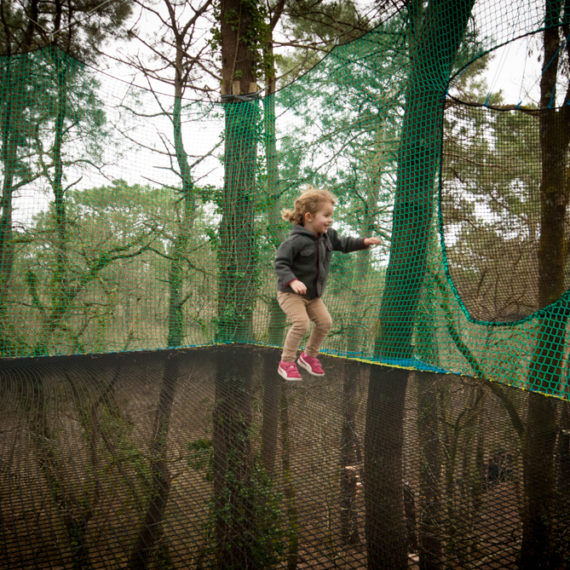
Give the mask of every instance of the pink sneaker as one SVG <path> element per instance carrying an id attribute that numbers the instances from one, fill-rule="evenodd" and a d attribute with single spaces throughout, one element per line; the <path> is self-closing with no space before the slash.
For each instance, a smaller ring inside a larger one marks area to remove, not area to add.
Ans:
<path id="1" fill-rule="evenodd" d="M 319 360 L 315 357 L 308 356 L 305 352 L 302 352 L 297 362 L 300 366 L 304 368 L 311 374 L 315 376 L 324 376 L 325 374 L 323 369 Z"/>
<path id="2" fill-rule="evenodd" d="M 302 380 L 302 378 L 295 363 L 291 362 L 280 361 L 278 368 L 278 372 L 285 380 L 292 381 L 298 381 Z"/>

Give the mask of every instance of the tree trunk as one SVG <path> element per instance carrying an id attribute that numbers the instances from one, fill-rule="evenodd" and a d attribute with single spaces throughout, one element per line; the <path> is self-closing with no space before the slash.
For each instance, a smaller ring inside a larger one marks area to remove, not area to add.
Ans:
<path id="1" fill-rule="evenodd" d="M 166 358 L 158 405 L 155 416 L 153 435 L 151 442 L 151 488 L 149 502 L 143 524 L 139 532 L 137 543 L 131 555 L 129 568 L 146 568 L 155 547 L 163 533 L 163 520 L 170 492 L 170 475 L 167 456 L 167 441 L 170 428 L 171 412 L 179 374 L 179 357 Z M 178 225 L 178 231 L 172 247 L 169 272 L 169 302 L 167 347 L 178 347 L 182 345 L 184 334 L 183 305 L 184 264 L 195 212 L 194 189 L 187 157 L 182 138 L 181 106 L 183 86 L 180 70 L 181 50 L 177 49 L 174 108 L 172 118 L 175 149 L 182 185 L 182 210 Z"/>
<path id="2" fill-rule="evenodd" d="M 566 244 L 564 226 L 568 196 L 566 177 L 566 157 L 570 136 L 570 110 L 566 104 L 558 111 L 555 106 L 555 94 L 558 69 L 560 40 L 559 35 L 560 13 L 563 6 L 562 0 L 546 0 L 546 28 L 544 32 L 544 66 L 541 78 L 541 97 L 539 121 L 542 162 L 542 173 L 540 190 L 541 210 L 539 253 L 538 301 L 541 308 L 546 307 L 560 298 L 565 289 L 564 267 L 566 256 Z M 559 565 L 553 534 L 553 523 L 556 518 L 554 453 L 557 432 L 556 419 L 556 401 L 532 392 L 528 400 L 526 437 L 523 448 L 524 480 L 523 529 L 520 563 L 521 568 L 550 568 Z M 561 379 L 566 327 L 554 311 L 546 311 L 540 321 L 537 343 L 529 369 L 529 384 L 543 393 L 556 390 Z M 569 89 L 564 102 L 568 102 Z"/>
<path id="3" fill-rule="evenodd" d="M 430 0 L 417 33 L 410 40 L 411 67 L 398 163 L 398 175 L 394 208 L 391 251 L 379 318 L 381 331 L 376 340 L 375 357 L 407 359 L 412 356 L 411 342 L 416 310 L 425 272 L 427 250 L 433 217 L 434 185 L 441 144 L 443 105 L 452 65 L 466 26 L 474 1 Z M 365 455 L 366 524 L 369 568 L 404 568 L 407 564 L 407 547 L 402 482 L 403 413 L 407 379 L 407 372 L 397 369 L 387 370 L 373 367 L 370 379 L 367 412 Z M 419 0 L 410 6 L 412 11 L 421 9 Z"/>
<path id="4" fill-rule="evenodd" d="M 420 504 L 419 545 L 420 567 L 426 570 L 441 568 L 443 564 L 443 555 L 441 535 L 442 524 L 441 507 L 441 462 L 437 391 L 439 383 L 437 374 L 427 373 L 417 374 L 418 403 L 418 416 L 417 420 L 420 443 Z"/>
<path id="5" fill-rule="evenodd" d="M 253 495 L 250 482 L 252 463 L 250 438 L 251 424 L 251 393 L 252 363 L 246 347 L 230 346 L 225 348 L 218 359 L 215 389 L 215 407 L 213 417 L 213 451 L 215 538 L 217 566 L 220 570 L 224 569 L 253 568 L 255 556 L 252 551 L 255 523 L 253 519 Z"/>
<path id="6" fill-rule="evenodd" d="M 168 466 L 168 436 L 170 429 L 171 413 L 180 373 L 180 356 L 174 355 L 166 355 L 162 382 L 154 420 L 152 436 L 149 448 L 150 462 L 150 474 L 151 480 L 147 510 L 139 531 L 138 537 L 129 560 L 129 569 L 143 570 L 148 567 L 155 548 L 163 534 L 163 521 L 171 486 L 171 478 Z"/>
<path id="7" fill-rule="evenodd" d="M 275 8 L 268 29 L 264 52 L 265 86 L 265 96 L 263 100 L 263 108 L 265 143 L 265 155 L 267 167 L 267 185 L 265 191 L 268 200 L 267 223 L 267 232 L 275 250 L 284 238 L 280 223 L 280 185 L 277 155 L 275 101 L 276 81 L 276 74 L 274 60 L 272 31 L 282 12 L 284 1 L 281 0 Z M 269 474 L 273 475 L 278 433 L 279 402 L 281 395 L 281 381 L 276 371 L 277 363 L 273 353 L 265 353 L 263 359 L 263 369 L 262 374 L 264 386 L 263 405 L 262 450 L 263 465 Z M 268 341 L 270 345 L 282 346 L 286 319 L 274 294 L 269 301 L 269 314 Z"/>
<path id="8" fill-rule="evenodd" d="M 556 467 L 556 499 L 561 516 L 556 518 L 555 529 L 556 536 L 560 537 L 560 543 L 558 546 L 559 555 L 562 560 L 570 560 L 570 538 L 567 533 L 568 521 L 570 514 L 570 402 L 564 401 L 559 404 L 561 408 L 560 421 L 558 432 L 557 455 L 558 461 Z"/>
<path id="9" fill-rule="evenodd" d="M 445 527 L 442 515 L 441 484 L 441 474 L 442 462 L 439 395 L 442 389 L 438 375 L 430 372 L 415 372 L 417 391 L 417 425 L 420 460 L 418 546 L 420 568 L 427 570 L 441 568 L 444 563 L 442 536 L 441 529 Z M 417 318 L 416 349 L 420 359 L 431 364 L 439 365 L 439 351 L 437 337 L 434 336 L 430 323 L 432 312 L 436 310 L 432 296 L 424 299 Z M 436 238 L 432 237 L 434 245 Z"/>
<path id="10" fill-rule="evenodd" d="M 177 228 L 177 233 L 172 248 L 169 275 L 169 298 L 167 347 L 181 347 L 184 337 L 183 297 L 184 275 L 184 265 L 195 213 L 195 197 L 193 180 L 182 136 L 182 121 L 181 114 L 183 86 L 182 71 L 182 55 L 181 39 L 178 38 L 176 61 L 174 105 L 172 119 L 175 151 L 181 182 L 182 210 Z"/>
<path id="11" fill-rule="evenodd" d="M 226 138 L 224 195 L 222 219 L 220 229 L 218 318 L 219 322 L 218 340 L 224 342 L 251 342 L 253 338 L 253 311 L 255 287 L 256 259 L 254 220 L 255 200 L 255 182 L 258 108 L 255 102 L 232 102 L 225 104 L 226 120 L 225 134 Z"/>
<path id="12" fill-rule="evenodd" d="M 256 47 L 260 40 L 258 25 L 257 3 L 247 0 L 221 0 L 220 5 L 222 72 L 222 98 L 225 103 L 225 171 L 220 229 L 218 311 L 217 339 L 222 342 L 251 341 L 253 336 L 253 311 L 255 287 L 256 258 L 254 224 L 256 163 L 259 109 L 254 97 L 248 95 L 255 90 Z M 254 555 L 252 542 L 255 522 L 252 516 L 250 481 L 252 465 L 250 444 L 252 360 L 246 349 L 232 346 L 217 360 L 215 406 L 213 422 L 214 468 L 214 504 L 217 565 L 220 569 L 253 567 Z"/>
<path id="13" fill-rule="evenodd" d="M 530 392 L 527 413 L 527 429 L 523 449 L 524 486 L 523 517 L 523 537 L 520 556 L 519 568 L 531 570 L 557 567 L 552 565 L 552 527 L 554 503 L 553 453 L 556 434 L 556 423 L 554 413 L 554 401 L 540 394 Z"/>
<path id="14" fill-rule="evenodd" d="M 255 183 L 259 109 L 255 98 L 247 95 L 254 90 L 256 55 L 250 44 L 255 41 L 256 25 L 256 6 L 244 0 L 221 0 L 222 93 L 225 101 L 225 173 L 223 194 L 222 217 L 220 229 L 218 320 L 218 340 L 224 342 L 252 341 L 253 332 L 253 314 L 256 262 L 254 219 L 256 189 Z"/>
<path id="15" fill-rule="evenodd" d="M 17 111 L 14 107 L 19 99 L 14 92 L 14 87 L 11 70 L 12 62 L 9 60 L 3 87 L 6 92 L 7 99 L 2 120 L 2 158 L 3 168 L 2 191 L 0 199 L 0 306 L 1 348 L 2 352 L 7 351 L 9 356 L 10 348 L 9 333 L 7 329 L 8 324 L 7 303 L 7 298 L 14 260 L 14 249 L 12 237 L 13 227 L 13 209 L 12 198 L 14 190 L 14 179 L 17 159 L 18 137 L 16 132 L 15 119 Z"/>
<path id="16" fill-rule="evenodd" d="M 407 532 L 404 511 L 404 503 L 402 471 L 403 419 L 407 375 L 408 371 L 395 368 L 386 370 L 378 366 L 373 366 L 371 370 L 368 395 L 365 442 L 365 476 L 364 480 L 366 515 L 365 522 L 369 568 L 392 570 L 407 567 Z"/>
<path id="17" fill-rule="evenodd" d="M 277 448 L 278 429 L 279 407 L 282 386 L 281 379 L 277 373 L 276 368 L 276 361 L 275 354 L 271 351 L 266 351 L 263 355 L 263 367 L 262 371 L 263 387 L 263 413 L 261 435 L 261 457 L 264 468 L 269 475 L 273 477 L 275 469 L 275 460 Z"/>
<path id="18" fill-rule="evenodd" d="M 289 431 L 289 420 L 288 397 L 290 389 L 286 386 L 281 391 L 280 414 L 281 440 L 281 459 L 287 523 L 287 570 L 296 570 L 298 562 L 298 536 L 299 526 L 295 495 L 295 488 L 292 480 L 291 467 L 291 443 Z"/>
<path id="19" fill-rule="evenodd" d="M 359 380 L 359 375 L 355 373 L 354 368 L 346 361 L 344 365 L 343 385 L 342 418 L 340 452 L 340 486 L 341 490 L 340 507 L 341 538 L 345 544 L 360 544 L 360 536 L 358 528 L 358 511 L 356 503 L 361 460 L 360 443 L 356 435 L 356 423 L 357 399 Z"/>
<path id="20" fill-rule="evenodd" d="M 6 66 L 2 71 L 2 87 L 0 91 L 0 99 L 4 108 L 1 121 L 2 137 L 1 160 L 3 164 L 2 191 L 0 199 L 0 354 L 10 356 L 12 344 L 8 327 L 9 322 L 7 303 L 14 260 L 14 247 L 12 238 L 13 228 L 13 207 L 12 200 L 15 189 L 15 176 L 17 164 L 19 143 L 22 139 L 24 109 L 30 100 L 27 95 L 23 78 L 29 74 L 28 64 L 33 60 L 27 54 L 34 44 L 34 34 L 37 30 L 38 12 L 38 0 L 33 0 L 28 3 L 29 17 L 17 52 L 27 55 L 14 56 L 13 51 L 15 46 L 11 45 L 10 38 L 6 36 L 7 45 L 4 46 Z"/>
<path id="21" fill-rule="evenodd" d="M 49 54 L 53 67 L 57 90 L 53 145 L 52 149 L 53 173 L 50 178 L 47 168 L 45 174 L 49 177 L 54 199 L 55 251 L 55 259 L 52 278 L 52 293 L 51 307 L 42 325 L 42 329 L 35 350 L 35 354 L 49 354 L 53 334 L 63 317 L 68 310 L 70 299 L 68 278 L 67 231 L 67 218 L 63 180 L 64 174 L 63 148 L 68 106 L 69 79 L 73 76 L 74 72 L 72 60 L 56 47 L 51 45 Z"/>

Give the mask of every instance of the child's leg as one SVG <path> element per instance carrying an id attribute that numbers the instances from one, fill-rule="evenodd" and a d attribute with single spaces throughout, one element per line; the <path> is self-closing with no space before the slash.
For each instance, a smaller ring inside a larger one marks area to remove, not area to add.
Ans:
<path id="1" fill-rule="evenodd" d="M 277 292 L 277 299 L 279 304 L 292 324 L 286 336 L 283 349 L 281 360 L 285 362 L 294 362 L 296 358 L 298 348 L 310 325 L 310 322 L 305 305 L 306 301 L 302 296 L 292 293 Z"/>
<path id="2" fill-rule="evenodd" d="M 327 308 L 320 297 L 308 302 L 306 310 L 310 318 L 315 324 L 315 325 L 305 348 L 305 353 L 309 356 L 315 357 L 318 353 L 321 345 L 331 328 L 332 324 L 332 320 Z"/>

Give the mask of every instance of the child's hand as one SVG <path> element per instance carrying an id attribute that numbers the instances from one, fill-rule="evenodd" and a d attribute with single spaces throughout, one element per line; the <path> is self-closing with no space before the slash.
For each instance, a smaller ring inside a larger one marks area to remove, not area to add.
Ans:
<path id="1" fill-rule="evenodd" d="M 377 245 L 381 243 L 380 239 L 375 237 L 367 237 L 369 238 L 364 238 L 364 245 L 367 247 L 371 245 Z"/>
<path id="2" fill-rule="evenodd" d="M 289 285 L 292 290 L 297 294 L 302 295 L 306 294 L 307 290 L 306 286 L 302 281 L 298 280 L 293 280 Z"/>

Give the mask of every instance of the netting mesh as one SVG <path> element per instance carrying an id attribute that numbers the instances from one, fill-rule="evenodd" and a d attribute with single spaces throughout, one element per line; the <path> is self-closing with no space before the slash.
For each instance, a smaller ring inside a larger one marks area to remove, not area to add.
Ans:
<path id="1" fill-rule="evenodd" d="M 244 356 L 223 348 L 160 353 L 67 358 L 3 365 L 0 374 L 2 437 L 0 564 L 6 568 L 52 568 L 86 566 L 94 568 L 208 568 L 285 567 L 292 554 L 298 568 L 367 568 L 364 507 L 364 428 L 369 366 L 326 357 L 327 379 L 313 379 L 300 386 L 280 383 L 275 377 L 254 373 L 247 386 L 220 382 L 216 377 L 216 360 L 234 358 L 261 361 L 268 356 L 262 349 L 243 348 Z M 406 534 L 403 538 L 409 550 L 409 567 L 418 567 L 419 556 L 436 567 L 514 568 L 519 555 L 522 535 L 523 480 L 521 439 L 501 400 L 506 397 L 522 415 L 529 395 L 519 390 L 492 391 L 489 383 L 450 376 L 418 376 L 407 385 L 403 466 Z M 394 533 L 379 548 L 388 561 Z M 563 534 L 569 520 L 568 509 L 555 526 Z M 564 488 L 553 491 L 564 502 Z M 396 501 L 394 494 L 386 494 L 385 501 Z M 386 452 L 385 461 L 396 459 Z"/>
<path id="2" fill-rule="evenodd" d="M 0 57 L 1 164 L 0 241 L 0 566 L 11 568 L 108 567 L 328 568 L 479 567 L 565 567 L 569 560 L 568 315 L 567 213 L 568 181 L 568 7 L 556 1 L 505 2 L 466 0 L 392 3 L 383 22 L 361 38 L 336 48 L 302 77 L 271 95 L 224 95 L 218 103 L 180 98 L 151 83 L 146 87 L 78 61 L 53 44 L 27 53 Z M 323 346 L 326 364 L 326 380 L 306 379 L 296 387 L 281 383 L 276 371 L 287 322 L 276 300 L 275 252 L 290 228 L 279 216 L 307 184 L 331 190 L 338 197 L 333 226 L 344 235 L 381 237 L 379 247 L 334 257 L 324 298 L 334 325 Z M 551 30 L 558 36 L 557 53 L 543 53 L 543 37 Z M 557 91 L 545 87 L 553 72 Z M 505 79 L 516 66 L 521 75 Z"/>

